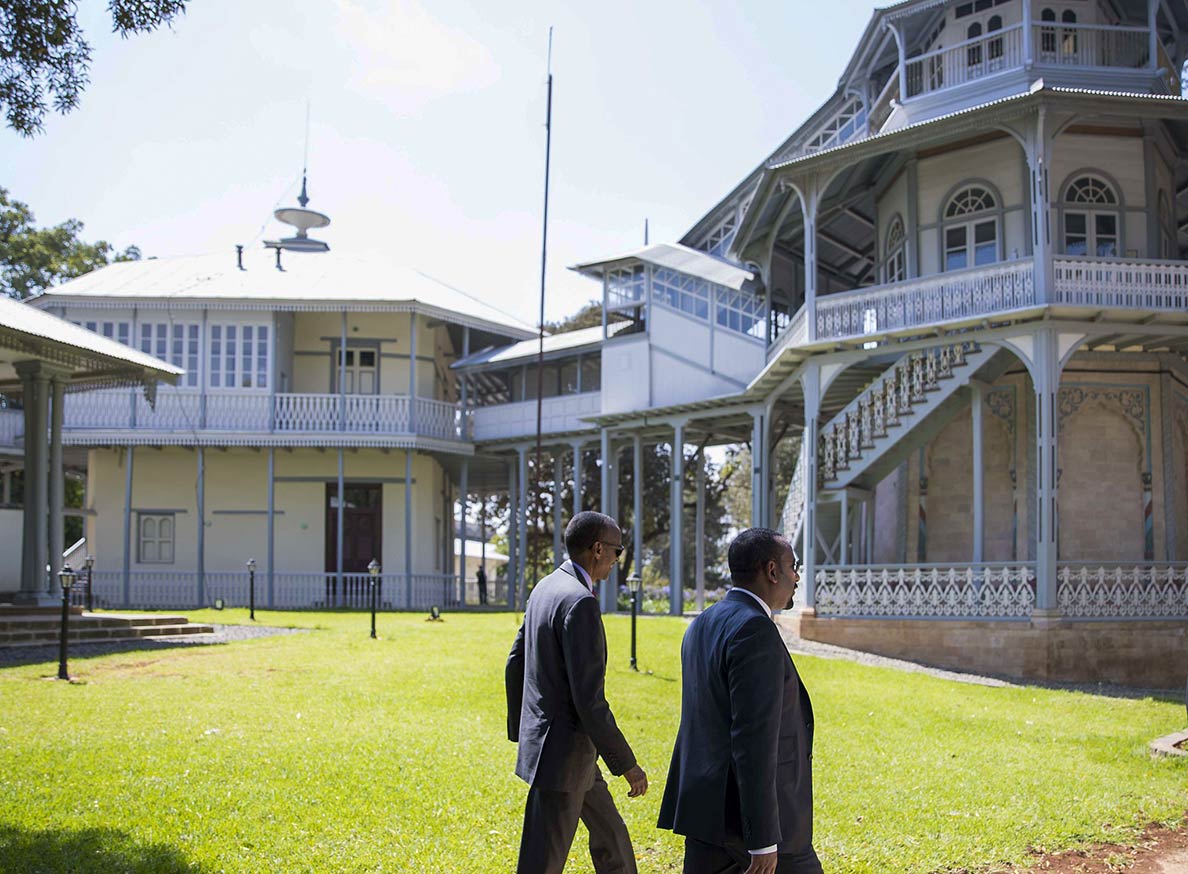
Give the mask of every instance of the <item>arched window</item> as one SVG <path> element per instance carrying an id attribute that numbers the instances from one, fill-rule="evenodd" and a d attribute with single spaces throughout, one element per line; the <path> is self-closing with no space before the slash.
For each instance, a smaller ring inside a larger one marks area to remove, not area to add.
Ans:
<path id="1" fill-rule="evenodd" d="M 907 279 L 905 249 L 906 237 L 902 220 L 897 215 L 893 220 L 887 233 L 885 250 L 886 254 L 884 270 L 884 282 L 889 283 L 899 282 Z"/>
<path id="2" fill-rule="evenodd" d="M 1063 28 L 1061 40 L 1061 55 L 1060 62 L 1065 63 L 1079 63 L 1078 52 L 1078 38 L 1077 31 L 1073 28 Z M 1076 11 L 1066 9 L 1061 16 L 1061 22 L 1066 25 L 1076 25 L 1077 21 Z"/>
<path id="3" fill-rule="evenodd" d="M 968 46 L 967 51 L 967 66 L 972 67 L 980 66 L 982 59 L 982 47 L 980 42 Z M 967 39 L 973 40 L 982 36 L 983 29 L 980 22 L 973 22 L 967 29 Z"/>
<path id="4" fill-rule="evenodd" d="M 1044 60 L 1051 61 L 1055 59 L 1057 38 L 1056 37 L 1056 28 L 1044 25 L 1041 29 L 1041 52 Z M 1045 25 L 1056 22 L 1057 18 L 1053 9 L 1046 8 L 1041 11 L 1040 20 Z"/>
<path id="5" fill-rule="evenodd" d="M 1003 53 L 1004 47 L 1003 38 L 1000 36 L 989 40 L 987 46 L 988 66 L 990 70 L 997 71 L 1003 67 Z M 1000 15 L 994 15 L 989 18 L 986 29 L 988 34 L 1002 30 L 1003 20 Z"/>
<path id="6" fill-rule="evenodd" d="M 974 185 L 960 190 L 951 198 L 946 208 L 943 232 L 944 253 L 943 264 L 946 271 L 955 270 L 992 263 L 998 260 L 999 219 L 997 214 L 998 204 L 994 195 L 984 187 Z"/>
<path id="7" fill-rule="evenodd" d="M 1111 185 L 1099 177 L 1085 174 L 1073 180 L 1066 188 L 1064 194 L 1064 250 L 1066 254 L 1073 255 L 1103 257 L 1116 257 L 1119 249 L 1119 216 L 1118 199 Z"/>

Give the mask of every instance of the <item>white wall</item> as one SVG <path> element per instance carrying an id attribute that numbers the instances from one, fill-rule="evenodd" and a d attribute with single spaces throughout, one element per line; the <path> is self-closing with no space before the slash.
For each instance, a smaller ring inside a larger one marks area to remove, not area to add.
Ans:
<path id="1" fill-rule="evenodd" d="M 634 334 L 624 337 L 615 337 L 603 344 L 601 359 L 601 412 L 605 414 L 644 409 L 650 406 L 651 365 L 647 334 Z"/>

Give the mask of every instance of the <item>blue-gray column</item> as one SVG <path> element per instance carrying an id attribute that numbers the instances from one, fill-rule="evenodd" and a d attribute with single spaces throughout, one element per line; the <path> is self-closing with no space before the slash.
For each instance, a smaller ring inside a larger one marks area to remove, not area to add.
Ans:
<path id="1" fill-rule="evenodd" d="M 122 573 L 123 601 L 125 607 L 129 607 L 131 602 L 130 589 L 130 572 L 132 541 L 132 503 L 133 481 L 134 446 L 130 445 L 125 450 L 125 490 Z"/>
<path id="2" fill-rule="evenodd" d="M 633 511 L 633 568 L 636 575 L 642 576 L 643 550 L 643 499 L 644 467 L 642 437 L 637 433 L 632 436 Z"/>
<path id="3" fill-rule="evenodd" d="M 974 564 L 984 562 L 984 475 L 983 394 L 982 384 L 974 380 L 971 384 L 971 418 L 973 451 L 972 476 L 973 485 L 972 504 L 973 529 L 972 560 Z"/>
<path id="4" fill-rule="evenodd" d="M 406 609 L 412 609 L 413 591 L 412 558 L 413 540 L 412 494 L 413 484 L 413 450 L 409 447 L 405 452 L 405 478 L 404 487 L 405 509 L 404 517 L 405 532 L 404 555 L 405 593 Z"/>
<path id="5" fill-rule="evenodd" d="M 63 565 L 64 539 L 64 470 L 62 456 L 63 407 L 66 382 L 66 374 L 55 374 L 51 381 L 51 402 L 49 460 L 49 518 L 49 562 L 50 566 L 49 591 L 54 592 L 58 585 L 59 575 Z"/>
<path id="6" fill-rule="evenodd" d="M 337 451 L 337 514 L 336 537 L 336 576 L 338 593 L 343 593 L 344 548 L 345 496 L 345 466 L 344 449 L 340 446 Z"/>
<path id="7" fill-rule="evenodd" d="M 528 522 L 529 514 L 527 488 L 528 477 L 527 464 L 527 447 L 518 447 L 518 480 L 519 494 L 516 521 L 519 545 L 518 552 L 520 558 L 518 570 L 519 586 L 519 608 L 522 612 L 526 605 L 528 585 Z"/>
<path id="8" fill-rule="evenodd" d="M 48 483 L 47 435 L 50 391 L 48 376 L 40 361 L 17 362 L 15 369 L 21 380 L 25 428 L 25 464 L 22 553 L 20 600 L 31 603 L 48 598 L 48 581 L 45 575 L 48 547 L 46 487 Z"/>
<path id="9" fill-rule="evenodd" d="M 1037 476 L 1036 495 L 1037 503 L 1035 515 L 1037 528 L 1036 565 L 1036 612 L 1042 615 L 1055 615 L 1057 608 L 1058 517 L 1057 484 L 1058 419 L 1057 398 L 1059 383 L 1059 353 L 1055 328 L 1042 328 L 1034 332 L 1034 389 L 1036 397 L 1036 466 Z"/>
<path id="10" fill-rule="evenodd" d="M 467 522 L 469 491 L 469 459 L 463 457 L 459 481 L 461 525 L 460 538 L 460 560 L 459 579 L 460 595 L 459 602 L 465 605 L 466 591 L 467 530 Z"/>
<path id="11" fill-rule="evenodd" d="M 563 458 L 559 452 L 554 452 L 554 481 L 553 504 L 554 552 L 554 565 L 559 566 L 563 560 L 563 517 L 561 504 L 563 469 Z"/>
<path id="12" fill-rule="evenodd" d="M 815 610 L 816 518 L 818 459 L 818 438 L 821 396 L 820 364 L 809 363 L 801 377 L 804 400 L 804 413 L 803 452 L 805 467 L 804 480 L 805 507 L 803 517 L 803 541 L 801 546 L 802 578 L 806 608 Z"/>
<path id="13" fill-rule="evenodd" d="M 583 509 L 583 461 L 584 441 L 575 441 L 571 444 L 573 453 L 574 487 L 574 496 L 573 515 L 577 515 Z"/>
<path id="14" fill-rule="evenodd" d="M 197 505 L 197 607 L 203 607 L 205 600 L 205 460 L 204 447 L 200 446 L 197 449 L 197 483 L 196 487 Z"/>
<path id="15" fill-rule="evenodd" d="M 672 446 L 672 461 L 670 531 L 671 554 L 670 561 L 670 614 L 680 616 L 683 612 L 683 456 L 684 437 L 686 422 L 681 420 L 674 423 L 674 436 Z"/>
<path id="16" fill-rule="evenodd" d="M 267 558 L 268 568 L 267 591 L 267 601 L 269 609 L 273 609 L 275 605 L 275 573 L 274 569 L 275 557 L 275 447 L 269 447 L 268 453 L 267 476 Z"/>
<path id="17" fill-rule="evenodd" d="M 764 460 L 767 454 L 766 417 L 763 410 L 760 408 L 752 411 L 752 426 L 751 455 L 752 467 L 751 484 L 752 488 L 751 523 L 752 527 L 765 527 L 768 523 L 765 516 L 765 483 L 766 479 Z"/>
<path id="18" fill-rule="evenodd" d="M 508 562 L 506 568 L 508 607 L 512 609 L 517 609 L 519 603 L 517 593 L 517 582 L 519 574 L 518 561 L 518 537 L 517 527 L 518 511 L 517 507 L 518 497 L 516 469 L 516 462 L 514 458 L 508 460 L 508 503 L 509 507 L 507 540 L 508 546 Z"/>
<path id="19" fill-rule="evenodd" d="M 612 479 L 615 475 L 613 455 L 609 429 L 602 428 L 600 438 L 600 456 L 601 460 L 600 483 L 600 510 L 608 514 L 612 510 L 613 496 Z M 612 568 L 606 580 L 602 582 L 599 592 L 600 607 L 603 613 L 615 612 L 617 605 L 617 579 L 616 568 Z"/>

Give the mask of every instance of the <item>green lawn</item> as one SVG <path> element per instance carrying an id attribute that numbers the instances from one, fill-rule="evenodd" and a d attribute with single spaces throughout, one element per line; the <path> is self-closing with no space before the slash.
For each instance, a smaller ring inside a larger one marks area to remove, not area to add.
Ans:
<path id="1" fill-rule="evenodd" d="M 366 614 L 261 614 L 264 622 L 317 628 L 314 632 L 215 646 L 73 659 L 71 666 L 84 685 L 52 682 L 56 664 L 0 669 L 0 872 L 346 872 L 411 871 L 506 872 L 513 868 L 525 788 L 513 775 L 514 746 L 506 741 L 501 670 L 517 624 L 511 615 L 449 615 L 439 624 L 411 615 L 380 616 L 381 641 L 370 641 Z M 1024 860 L 1029 847 L 1061 848 L 1095 839 L 1125 840 L 1144 822 L 1178 820 L 1188 808 L 1188 766 L 1148 756 L 1146 742 L 1184 726 L 1183 703 L 1116 699 L 1026 688 L 988 688 L 801 656 L 797 661 L 816 710 L 817 845 L 828 872 L 938 871 Z M 680 619 L 650 618 L 641 622 L 640 675 L 627 670 L 629 622 L 617 617 L 607 621 L 611 655 L 607 696 L 653 783 L 645 799 L 626 799 L 622 780 L 611 783 L 634 839 L 642 871 L 679 871 L 680 840 L 653 827 L 678 719 Z M 569 871 L 592 871 L 580 832 Z M 244 622 L 243 611 L 193 614 L 197 619 Z"/>

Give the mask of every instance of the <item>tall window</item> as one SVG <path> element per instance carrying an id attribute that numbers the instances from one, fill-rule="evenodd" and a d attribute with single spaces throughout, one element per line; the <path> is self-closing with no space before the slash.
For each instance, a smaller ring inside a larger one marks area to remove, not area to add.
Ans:
<path id="1" fill-rule="evenodd" d="M 151 563 L 172 564 L 174 560 L 174 543 L 175 521 L 174 513 L 167 514 L 138 514 L 138 562 L 143 563 Z"/>
<path id="2" fill-rule="evenodd" d="M 1076 179 L 1066 188 L 1064 198 L 1064 252 L 1070 255 L 1090 255 L 1098 257 L 1116 257 L 1119 249 L 1119 232 L 1120 216 L 1117 197 L 1111 186 L 1099 177 L 1087 175 Z"/>
<path id="3" fill-rule="evenodd" d="M 74 323 L 94 332 L 129 346 L 131 326 L 129 322 L 95 321 L 88 320 Z"/>
<path id="4" fill-rule="evenodd" d="M 885 251 L 886 255 L 884 271 L 885 275 L 884 279 L 886 283 L 893 283 L 902 281 L 906 279 L 905 236 L 903 221 L 897 216 L 893 220 L 887 234 Z"/>
<path id="5" fill-rule="evenodd" d="M 980 66 L 982 61 L 982 45 L 978 42 L 968 46 L 967 51 L 967 66 L 972 68 Z M 982 36 L 982 24 L 979 22 L 974 22 L 968 26 L 966 35 L 968 40 L 973 40 Z"/>
<path id="6" fill-rule="evenodd" d="M 223 325 L 217 324 L 210 327 L 209 358 L 210 369 L 209 387 L 214 388 L 268 388 L 269 330 L 268 325 Z"/>
<path id="7" fill-rule="evenodd" d="M 992 71 L 1000 70 L 1003 66 L 1004 45 L 1002 35 L 989 40 L 987 45 L 988 69 Z M 997 14 L 989 17 L 986 30 L 988 34 L 1002 30 L 1003 20 L 1001 16 Z"/>
<path id="8" fill-rule="evenodd" d="M 949 271 L 993 263 L 999 259 L 998 237 L 999 233 L 998 204 L 993 194 L 982 186 L 970 186 L 958 192 L 950 201 L 946 208 L 943 232 L 944 250 L 944 270 Z"/>
<path id="9" fill-rule="evenodd" d="M 185 374 L 178 379 L 178 386 L 197 387 L 199 383 L 200 339 L 200 326 L 195 323 L 160 322 L 156 323 L 142 322 L 140 326 L 140 350 L 185 370 Z"/>

